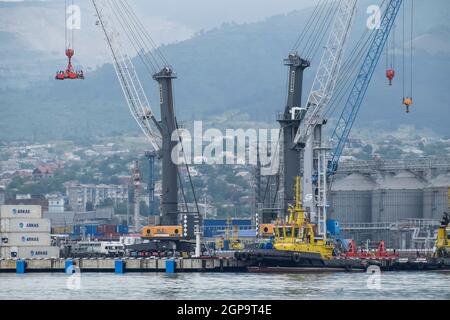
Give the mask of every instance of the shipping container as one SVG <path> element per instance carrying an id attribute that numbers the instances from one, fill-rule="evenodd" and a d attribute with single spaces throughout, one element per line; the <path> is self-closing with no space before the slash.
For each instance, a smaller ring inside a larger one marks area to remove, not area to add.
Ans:
<path id="1" fill-rule="evenodd" d="M 73 234 L 76 235 L 80 235 L 82 232 L 82 226 L 78 225 L 76 226 L 74 226 L 73 229 Z"/>
<path id="2" fill-rule="evenodd" d="M 32 233 L 1 233 L 2 246 L 12 247 L 13 246 L 50 246 L 51 242 L 50 233 L 39 233 L 36 232 Z"/>
<path id="3" fill-rule="evenodd" d="M 3 205 L 1 206 L 0 207 L 0 218 L 42 218 L 42 211 L 41 206 L 35 205 Z"/>
<path id="4" fill-rule="evenodd" d="M 28 219 L 0 219 L 0 231 L 1 233 L 30 232 L 50 232 L 50 219 L 35 219 L 32 218 Z"/>
<path id="5" fill-rule="evenodd" d="M 85 233 L 87 235 L 95 236 L 99 234 L 98 230 L 98 226 L 96 225 L 84 225 Z"/>
<path id="6" fill-rule="evenodd" d="M 66 226 L 64 227 L 52 227 L 51 229 L 51 233 L 54 234 L 72 234 L 74 232 L 74 228 L 71 226 Z"/>
<path id="7" fill-rule="evenodd" d="M 60 258 L 60 250 L 58 247 L 46 246 L 39 246 L 37 247 L 2 247 L 0 250 L 0 256 L 3 258 L 17 258 L 21 259 L 40 258 Z"/>
<path id="8" fill-rule="evenodd" d="M 99 225 L 97 229 L 97 231 L 100 235 L 101 234 L 115 233 L 117 229 L 117 225 Z"/>
<path id="9" fill-rule="evenodd" d="M 118 224 L 117 229 L 116 231 L 120 234 L 127 234 L 129 230 L 128 227 L 129 226 L 123 225 L 119 225 Z"/>

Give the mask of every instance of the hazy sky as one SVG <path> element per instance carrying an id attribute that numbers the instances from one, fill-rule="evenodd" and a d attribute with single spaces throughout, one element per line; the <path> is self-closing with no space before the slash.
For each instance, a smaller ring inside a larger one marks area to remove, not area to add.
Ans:
<path id="1" fill-rule="evenodd" d="M 182 23 L 195 30 L 212 28 L 226 22 L 233 21 L 238 23 L 251 22 L 257 21 L 276 14 L 286 13 L 290 11 L 310 6 L 318 2 L 318 0 L 168 0 L 162 1 L 150 0 L 129 0 L 130 3 L 140 8 L 143 3 L 146 8 L 152 7 L 152 12 L 144 11 L 151 16 L 158 16 L 167 18 Z M 0 2 L 19 2 L 24 0 L 0 0 Z M 74 3 L 84 3 L 88 0 L 75 0 Z M 61 2 L 65 0 L 41 0 L 52 2 L 56 1 Z M 28 2 L 39 2 L 39 0 L 25 0 Z"/>
<path id="2" fill-rule="evenodd" d="M 287 13 L 293 10 L 301 9 L 315 4 L 319 0 L 187 0 L 177 0 L 155 1 L 151 5 L 148 0 L 132 0 L 129 2 L 138 5 L 144 2 L 150 5 L 155 10 L 154 14 L 169 18 L 185 24 L 194 29 L 210 28 L 219 25 L 224 22 L 234 21 L 238 23 L 253 22 L 278 14 Z"/>
<path id="3" fill-rule="evenodd" d="M 152 0 L 128 0 L 148 31 L 158 43 L 168 43 L 188 39 L 201 30 L 207 30 L 221 25 L 225 22 L 248 23 L 258 21 L 277 14 L 283 14 L 316 4 L 318 0 L 166 0 L 162 1 Z M 42 0 L 48 2 L 48 6 L 5 6 L 0 9 L 0 31 L 12 32 L 17 34 L 26 41 L 29 48 L 47 52 L 59 53 L 64 42 L 64 0 Z M 103 63 L 110 58 L 106 46 L 97 44 L 103 43 L 103 34 L 95 25 L 96 17 L 91 0 L 74 0 L 74 4 L 80 5 L 81 13 L 82 29 L 76 32 L 77 43 L 84 45 L 81 51 L 85 56 L 77 55 L 83 65 L 92 67 Z M 42 1 L 34 0 L 25 0 L 25 2 L 38 4 Z M 19 2 L 22 0 L 0 0 L 0 2 Z"/>

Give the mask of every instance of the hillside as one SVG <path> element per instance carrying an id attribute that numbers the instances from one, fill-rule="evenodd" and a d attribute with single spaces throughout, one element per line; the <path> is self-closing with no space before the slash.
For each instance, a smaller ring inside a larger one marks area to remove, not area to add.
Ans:
<path id="1" fill-rule="evenodd" d="M 278 15 L 259 22 L 247 24 L 225 24 L 218 28 L 198 33 L 190 39 L 162 46 L 163 51 L 179 75 L 175 87 L 178 118 L 184 120 L 200 120 L 219 115 L 230 109 L 237 109 L 256 121 L 271 122 L 284 104 L 286 70 L 282 63 L 311 10 L 302 10 L 283 15 Z M 58 82 L 51 80 L 54 70 L 45 70 L 33 75 L 38 79 L 25 89 L 11 84 L 0 89 L 0 117 L 1 139 L 27 139 L 34 135 L 40 139 L 92 135 L 109 135 L 131 130 L 138 132 L 126 107 L 111 64 L 107 64 L 86 74 L 86 81 Z M 361 112 L 357 126 L 375 125 L 385 129 L 396 128 L 401 124 L 411 124 L 421 128 L 427 127 L 447 135 L 450 131 L 447 121 L 450 115 L 447 79 L 450 68 L 450 49 L 448 45 L 450 26 L 448 19 L 450 6 L 447 0 L 433 0 L 433 8 L 422 2 L 417 2 L 417 24 L 414 42 L 415 49 L 415 104 L 410 115 L 405 114 L 401 105 L 402 94 L 400 78 L 395 79 L 393 87 L 387 86 L 384 74 L 384 61 L 380 63 Z M 18 37 L 0 33 L 0 37 L 7 39 L 8 46 L 0 45 L 0 55 L 17 48 L 26 48 L 27 44 Z M 153 106 L 157 106 L 156 84 L 146 75 L 142 75 Z M 361 9 L 354 28 L 360 31 L 365 22 L 365 10 Z M 306 75 L 306 92 L 309 87 L 315 70 L 311 68 Z M 24 60 L 27 55 L 23 51 L 16 57 Z M 39 59 L 33 56 L 30 61 L 39 65 Z M 401 75 L 401 70 L 398 65 L 396 74 Z M 352 38 L 353 43 L 357 37 L 356 31 Z"/>

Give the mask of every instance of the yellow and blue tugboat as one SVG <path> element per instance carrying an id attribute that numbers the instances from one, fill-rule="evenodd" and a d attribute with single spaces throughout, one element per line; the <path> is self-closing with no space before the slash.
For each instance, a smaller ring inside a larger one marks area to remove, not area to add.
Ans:
<path id="1" fill-rule="evenodd" d="M 334 245 L 330 243 L 327 243 L 326 239 L 317 239 L 315 233 L 316 225 L 311 224 L 306 217 L 302 204 L 300 181 L 300 177 L 296 177 L 296 197 L 295 206 L 289 208 L 289 215 L 287 221 L 277 220 L 274 226 L 274 237 L 273 246 L 275 250 L 295 252 L 320 254 L 323 259 L 329 259 L 332 257 L 334 250 Z"/>
<path id="2" fill-rule="evenodd" d="M 317 226 L 311 223 L 307 217 L 302 205 L 300 178 L 296 178 L 296 196 L 295 205 L 289 208 L 287 219 L 278 219 L 273 226 L 274 234 L 273 232 L 272 249 L 253 249 L 240 251 L 235 253 L 236 260 L 244 261 L 248 261 L 250 265 L 255 265 L 259 267 L 280 268 L 309 268 L 313 267 L 324 268 L 328 267 L 328 262 L 332 258 L 335 248 L 333 244 L 326 241 L 326 239 L 316 237 Z"/>

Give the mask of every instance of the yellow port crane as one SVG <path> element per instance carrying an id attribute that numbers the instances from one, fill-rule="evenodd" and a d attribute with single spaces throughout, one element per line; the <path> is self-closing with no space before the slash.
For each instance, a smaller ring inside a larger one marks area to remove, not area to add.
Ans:
<path id="1" fill-rule="evenodd" d="M 311 224 L 305 215 L 305 211 L 302 205 L 300 177 L 296 177 L 296 188 L 295 207 L 290 206 L 288 210 L 289 212 L 289 216 L 287 221 L 277 220 L 274 226 L 274 240 L 273 245 L 276 250 L 299 252 L 319 253 L 324 259 L 330 259 L 332 256 L 335 248 L 334 245 L 328 243 L 323 239 L 317 239 L 315 233 L 316 225 Z"/>

